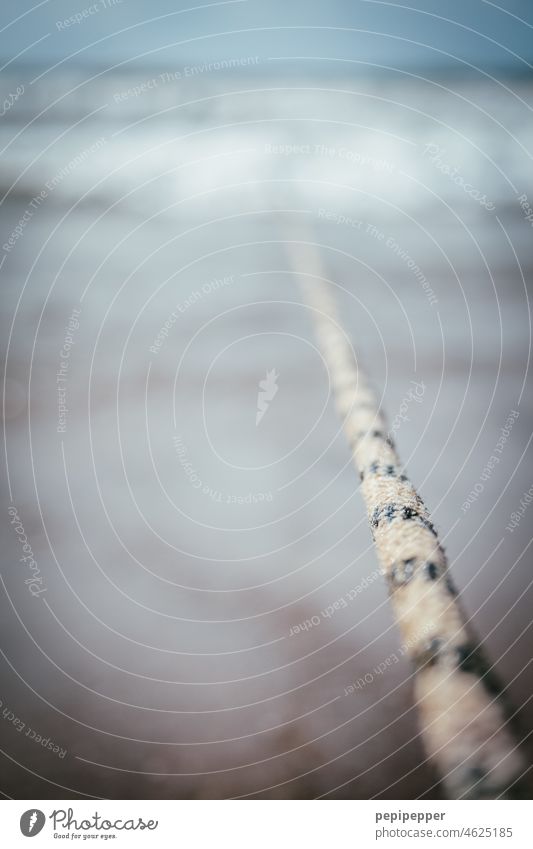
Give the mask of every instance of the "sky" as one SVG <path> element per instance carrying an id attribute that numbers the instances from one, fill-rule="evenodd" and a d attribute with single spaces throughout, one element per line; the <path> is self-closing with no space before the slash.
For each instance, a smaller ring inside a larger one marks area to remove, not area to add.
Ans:
<path id="1" fill-rule="evenodd" d="M 333 62 L 345 59 L 397 68 L 471 64 L 485 69 L 500 68 L 523 73 L 531 72 L 533 61 L 533 4 L 528 0 L 449 0 L 445 3 L 434 0 L 408 0 L 404 3 L 375 0 L 268 0 L 232 0 L 210 3 L 203 0 L 92 0 L 3 0 L 0 15 L 0 53 L 2 64 L 37 63 L 101 64 L 130 63 L 208 62 L 222 58 L 246 56 L 293 57 L 326 57 Z"/>

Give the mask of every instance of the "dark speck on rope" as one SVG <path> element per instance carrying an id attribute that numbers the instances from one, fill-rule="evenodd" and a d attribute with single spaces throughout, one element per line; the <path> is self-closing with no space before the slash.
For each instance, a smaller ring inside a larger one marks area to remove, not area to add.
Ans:
<path id="1" fill-rule="evenodd" d="M 426 563 L 424 568 L 426 573 L 430 580 L 435 580 L 439 577 L 439 572 L 438 568 L 436 564 L 432 562 Z"/>

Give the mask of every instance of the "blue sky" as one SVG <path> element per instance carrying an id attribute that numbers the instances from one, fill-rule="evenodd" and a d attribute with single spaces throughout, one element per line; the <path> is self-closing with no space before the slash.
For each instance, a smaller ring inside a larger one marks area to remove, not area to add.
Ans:
<path id="1" fill-rule="evenodd" d="M 218 4 L 188 0 L 176 3 L 169 0 L 45 0 L 35 3 L 24 0 L 3 0 L 0 15 L 0 53 L 4 62 L 22 53 L 16 61 L 53 63 L 75 53 L 69 62 L 112 63 L 129 59 L 153 64 L 188 61 L 203 62 L 225 57 L 251 55 L 350 58 L 365 62 L 404 67 L 469 62 L 484 68 L 501 67 L 527 72 L 533 62 L 533 4 L 528 0 L 501 0 L 500 4 L 481 0 L 408 0 L 404 3 L 369 0 L 239 0 Z M 68 26 L 61 24 L 70 17 L 84 14 L 83 19 Z"/>

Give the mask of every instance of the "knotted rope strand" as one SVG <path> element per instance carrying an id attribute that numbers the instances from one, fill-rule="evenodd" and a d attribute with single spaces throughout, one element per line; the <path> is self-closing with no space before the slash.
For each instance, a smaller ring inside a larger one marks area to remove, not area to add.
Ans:
<path id="1" fill-rule="evenodd" d="M 361 487 L 382 572 L 388 584 L 393 609 L 408 654 L 414 666 L 414 693 L 424 746 L 442 779 L 445 791 L 450 798 L 511 798 L 522 793 L 520 778 L 525 772 L 524 761 L 511 733 L 498 686 L 461 611 L 448 571 L 447 560 L 425 504 L 404 472 L 374 393 L 356 361 L 353 350 L 338 321 L 335 300 L 320 271 L 319 259 L 311 243 L 291 243 L 292 266 L 302 275 L 302 258 L 313 271 L 313 275 L 304 277 L 303 290 L 308 305 L 312 308 L 317 337 L 330 374 L 335 400 L 361 481 Z"/>

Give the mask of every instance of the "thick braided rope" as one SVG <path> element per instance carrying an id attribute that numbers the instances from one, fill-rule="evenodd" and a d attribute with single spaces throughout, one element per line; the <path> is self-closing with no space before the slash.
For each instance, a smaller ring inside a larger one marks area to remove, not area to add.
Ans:
<path id="1" fill-rule="evenodd" d="M 498 685 L 488 668 L 476 640 L 466 624 L 457 601 L 457 594 L 447 573 L 447 561 L 426 507 L 404 472 L 375 397 L 355 359 L 353 350 L 338 322 L 335 302 L 327 285 L 317 271 L 318 259 L 310 244 L 300 245 L 299 255 L 311 254 L 314 276 L 303 284 L 304 295 L 313 312 L 318 340 L 329 371 L 336 403 L 361 481 L 361 487 L 382 571 L 388 584 L 395 616 L 414 668 L 414 691 L 423 741 L 428 755 L 440 773 L 446 793 L 451 798 L 512 798 L 524 792 L 520 778 L 526 769 L 523 758 L 512 736 Z M 295 261 L 292 247 L 293 261 L 301 274 L 302 264 Z"/>

